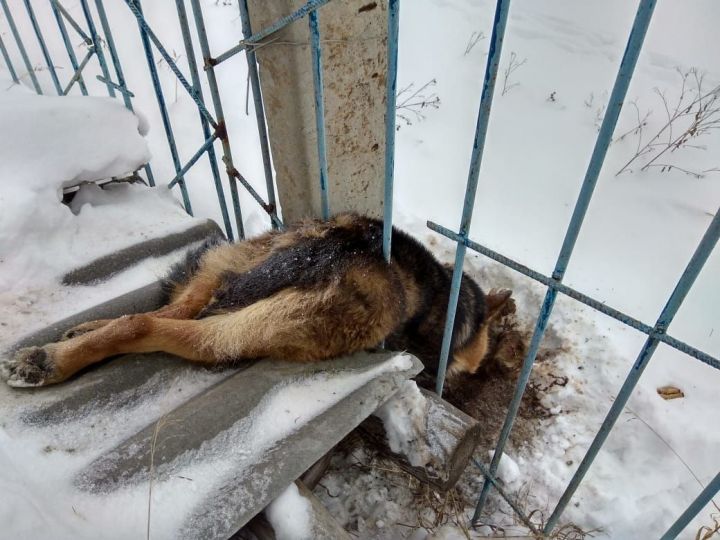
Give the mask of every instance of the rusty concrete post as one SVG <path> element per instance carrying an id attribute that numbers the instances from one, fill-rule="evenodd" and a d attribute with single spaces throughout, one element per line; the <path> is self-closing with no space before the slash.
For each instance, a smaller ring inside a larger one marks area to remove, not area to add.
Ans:
<path id="1" fill-rule="evenodd" d="M 353 211 L 381 217 L 383 210 L 385 84 L 387 65 L 387 1 L 335 0 L 318 9 L 322 57 L 330 213 Z M 307 16 L 265 39 L 256 50 L 280 205 L 286 224 L 310 216 L 321 216 L 320 182 L 309 27 Z M 252 28 L 255 33 L 305 4 L 305 0 L 247 0 Z"/>

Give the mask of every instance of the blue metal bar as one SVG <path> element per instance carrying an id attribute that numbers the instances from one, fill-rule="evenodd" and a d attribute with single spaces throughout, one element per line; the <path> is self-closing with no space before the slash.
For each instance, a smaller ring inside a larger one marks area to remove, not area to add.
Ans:
<path id="1" fill-rule="evenodd" d="M 438 224 L 428 221 L 427 226 L 431 229 L 484 255 L 543 284 L 627 325 L 639 331 L 656 338 L 662 342 L 716 369 L 720 369 L 720 361 L 712 356 L 666 334 L 657 334 L 652 327 L 630 316 L 599 301 L 519 263 L 469 239 L 465 238 Z"/>
<path id="2" fill-rule="evenodd" d="M 98 80 L 112 86 L 122 94 L 124 103 L 128 110 L 134 111 L 131 99 L 135 95 L 128 90 L 122 67 L 104 6 L 103 0 L 95 0 L 96 8 L 106 40 L 115 71 L 118 82 L 117 85 L 109 79 L 105 79 L 101 76 L 97 76 Z M 156 185 L 150 164 L 145 164 L 144 169 L 150 186 Z"/>
<path id="3" fill-rule="evenodd" d="M 196 98 L 204 103 L 203 93 L 196 61 L 184 0 L 176 0 L 176 5 L 188 63 L 190 70 L 192 83 Z M 213 178 L 227 238 L 231 241 L 235 240 L 231 224 L 226 200 L 220 177 L 214 146 L 210 145 L 207 149 L 208 157 Z M 199 114 L 200 121 L 204 136 L 206 140 L 211 136 L 209 124 L 203 115 Z"/>
<path id="4" fill-rule="evenodd" d="M 205 69 L 215 66 L 228 59 L 241 51 L 254 45 L 262 39 L 310 13 L 331 0 L 310 0 L 299 9 L 287 16 L 278 19 L 275 23 L 245 39 L 224 53 L 214 58 L 210 57 L 206 57 L 206 62 Z"/>
<path id="5" fill-rule="evenodd" d="M 489 474 L 488 469 L 480 462 L 476 459 L 472 458 L 473 463 L 492 484 L 498 492 L 513 510 L 520 519 L 530 530 L 535 535 L 540 536 L 541 534 L 536 527 L 520 508 L 514 500 L 507 494 L 503 488 L 493 475 Z M 477 523 L 473 522 L 472 526 L 477 526 Z"/>
<path id="6" fill-rule="evenodd" d="M 258 204 L 266 211 L 270 218 L 274 228 L 283 229 L 284 227 L 283 223 L 277 216 L 274 209 L 267 204 L 242 174 L 241 175 L 237 169 L 231 169 L 230 174 L 239 181 Z"/>
<path id="7" fill-rule="evenodd" d="M 187 172 L 209 148 L 213 145 L 214 141 L 218 138 L 217 133 L 210 134 L 210 136 L 190 159 L 187 163 L 167 186 L 169 190 L 177 183 L 183 180 L 184 176 Z"/>
<path id="8" fill-rule="evenodd" d="M 483 86 L 474 139 L 461 221 L 460 226 L 460 234 L 463 238 L 467 237 L 471 223 L 484 147 L 501 53 L 507 19 L 509 10 L 510 0 L 498 0 L 497 3 Z M 462 269 L 466 250 L 465 244 L 459 243 L 456 248 L 454 267 L 438 370 L 436 388 L 437 395 L 442 395 L 448 360 L 452 341 L 455 318 L 463 273 Z"/>
<path id="9" fill-rule="evenodd" d="M 656 0 L 641 0 L 608 104 L 607 109 L 573 213 L 552 276 L 558 282 L 562 280 L 594 190 L 631 79 L 653 11 Z M 557 289 L 548 287 L 536 324 L 527 355 L 524 360 L 518 380 L 489 470 L 494 475 L 511 430 L 541 342 L 557 295 Z M 485 481 L 480 495 L 473 519 L 477 520 L 487 498 L 491 484 Z"/>
<path id="10" fill-rule="evenodd" d="M 32 64 L 31 64 L 19 33 L 15 24 L 15 22 L 9 9 L 6 0 L 0 0 L 0 4 L 1 4 L 17 46 L 34 88 L 38 94 L 42 94 L 42 89 L 35 74 Z"/>
<path id="11" fill-rule="evenodd" d="M 0 51 L 4 59 L 6 65 L 14 82 L 19 83 L 19 80 L 17 76 L 8 53 L 1 36 L 0 37 Z"/>
<path id="12" fill-rule="evenodd" d="M 62 95 L 62 88 L 56 73 L 55 68 L 46 45 L 40 28 L 37 22 L 34 11 L 29 0 L 23 0 L 27 12 L 40 47 L 52 80 L 58 95 Z"/>
<path id="13" fill-rule="evenodd" d="M 676 521 L 659 540 L 673 540 L 680 534 L 694 517 L 711 501 L 712 497 L 720 491 L 720 472 L 714 478 L 703 490 Z"/>
<path id="14" fill-rule="evenodd" d="M 135 2 L 132 6 L 133 12 L 139 14 L 138 25 L 142 42 L 160 111 L 163 124 L 172 158 L 174 167 L 176 171 L 176 175 L 181 177 L 178 182 L 181 192 L 185 209 L 188 214 L 192 215 L 192 209 L 191 204 L 184 180 L 180 173 L 182 169 L 169 116 L 167 109 L 161 84 L 154 58 L 150 41 L 144 25 L 139 23 L 142 18 L 142 9 L 140 0 L 125 0 L 130 7 L 130 2 Z"/>
<path id="15" fill-rule="evenodd" d="M 95 53 L 94 46 L 91 46 L 87 53 L 77 68 L 76 68 L 74 73 L 67 85 L 62 91 L 62 95 L 67 95 L 71 89 L 74 84 L 81 79 L 83 70 L 89 61 Z"/>
<path id="16" fill-rule="evenodd" d="M 63 17 L 59 9 L 57 0 L 51 0 L 50 4 L 58 26 L 65 47 L 74 73 L 78 73 L 79 69 L 79 66 L 76 55 L 68 34 Z M 88 95 L 88 91 L 81 74 L 78 80 L 80 90 L 83 95 Z M 63 91 L 63 95 L 67 95 L 67 91 Z"/>
<path id="17" fill-rule="evenodd" d="M 125 87 L 120 86 L 111 80 L 109 81 L 105 80 L 101 75 L 97 75 L 95 78 L 104 84 L 109 84 L 116 90 L 120 93 L 127 97 L 131 98 L 135 97 L 134 93 L 130 91 Z M 126 106 L 130 111 L 135 110 Z"/>
<path id="18" fill-rule="evenodd" d="M 219 94 L 219 90 L 214 70 L 213 68 L 206 70 L 208 84 L 215 113 L 218 120 L 218 129 L 223 129 L 220 135 L 223 151 L 223 161 L 226 167 L 230 189 L 238 238 L 244 240 L 244 228 L 238 190 L 233 173 L 235 169 L 232 158 L 232 153 L 226 128 L 224 114 Z M 190 0 L 202 55 L 206 64 L 210 54 L 209 44 L 202 9 L 198 0 Z"/>
<path id="19" fill-rule="evenodd" d="M 318 154 L 320 178 L 321 202 L 322 216 L 325 221 L 330 218 L 330 212 L 328 186 L 328 179 L 326 149 L 326 140 L 324 110 L 324 94 L 320 37 L 317 11 L 312 11 L 308 16 L 311 44 L 315 107 L 316 127 Z"/>
<path id="20" fill-rule="evenodd" d="M 388 64 L 386 82 L 385 140 L 385 167 L 383 213 L 383 254 L 386 261 L 390 263 L 392 246 L 394 175 L 396 99 L 399 26 L 399 0 L 388 0 Z"/>
<path id="21" fill-rule="evenodd" d="M 549 535 L 569 501 L 585 475 L 605 441 L 657 347 L 660 341 L 657 337 L 649 336 L 646 341 L 607 415 L 583 459 L 549 519 L 543 531 Z M 720 238 L 720 211 L 713 219 L 678 282 L 660 315 L 654 327 L 655 333 L 664 334 L 670 324 L 715 246 Z"/>
<path id="22" fill-rule="evenodd" d="M 265 118 L 265 111 L 258 73 L 256 57 L 253 48 L 249 48 L 246 52 L 246 57 L 250 82 L 252 87 L 252 91 L 254 106 L 264 168 L 268 201 L 269 205 L 276 208 L 277 206 L 270 153 L 267 128 Z M 247 4 L 247 0 L 239 0 L 238 2 L 242 24 L 243 36 L 248 39 L 252 34 L 251 24 Z M 275 221 L 272 226 L 275 227 Z"/>
<path id="23" fill-rule="evenodd" d="M 113 84 L 109 76 L 104 76 L 104 82 L 114 88 L 119 90 L 122 95 L 125 106 L 132 111 L 133 109 L 131 101 L 127 91 L 123 71 L 117 53 L 117 51 L 105 10 L 103 5 L 102 0 L 95 0 L 95 4 L 110 55 L 117 77 L 117 85 Z"/>
<path id="24" fill-rule="evenodd" d="M 87 0 L 80 0 L 83 12 L 88 28 L 92 42 L 94 46 L 94 51 L 98 59 L 103 77 L 106 81 L 110 81 L 110 76 L 106 60 L 102 48 L 100 37 L 97 33 L 93 18 Z M 106 83 L 106 85 L 108 92 L 111 97 L 115 97 L 115 90 L 112 85 Z"/>
<path id="25" fill-rule="evenodd" d="M 143 32 L 155 46 L 158 51 L 178 80 L 183 88 L 185 89 L 196 104 L 201 113 L 212 126 L 216 129 L 218 124 L 206 108 L 203 102 L 198 99 L 193 91 L 193 89 L 188 82 L 162 44 L 145 20 L 139 7 L 139 0 L 124 0 L 136 18 Z"/>
<path id="26" fill-rule="evenodd" d="M 52 0 L 53 5 L 61 14 L 64 18 L 83 39 L 88 46 L 93 44 L 91 37 L 86 34 L 82 28 L 60 3 L 59 0 Z"/>

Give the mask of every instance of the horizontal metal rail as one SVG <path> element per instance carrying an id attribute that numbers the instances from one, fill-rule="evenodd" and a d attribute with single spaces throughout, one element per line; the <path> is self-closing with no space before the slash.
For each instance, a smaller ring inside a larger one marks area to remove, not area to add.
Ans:
<path id="1" fill-rule="evenodd" d="M 210 57 L 206 59 L 205 69 L 217 65 L 230 58 L 236 54 L 258 43 L 259 41 L 295 21 L 302 18 L 309 13 L 328 3 L 331 0 L 311 0 L 294 12 L 277 20 L 276 22 L 264 29 L 241 41 L 234 47 L 216 57 Z"/>
<path id="2" fill-rule="evenodd" d="M 428 220 L 427 226 L 432 230 L 454 241 L 463 243 L 466 247 L 502 264 L 598 311 L 668 345 L 673 348 L 690 356 L 716 369 L 720 369 L 720 360 L 683 342 L 664 333 L 659 333 L 652 327 L 600 301 L 582 293 L 552 278 L 534 270 L 467 238 L 463 237 L 444 227 Z"/>

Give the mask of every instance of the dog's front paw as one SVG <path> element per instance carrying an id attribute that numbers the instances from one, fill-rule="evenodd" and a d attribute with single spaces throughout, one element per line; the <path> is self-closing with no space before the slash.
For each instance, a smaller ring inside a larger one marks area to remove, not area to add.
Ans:
<path id="1" fill-rule="evenodd" d="M 59 382 L 60 378 L 50 352 L 47 347 L 28 347 L 16 351 L 12 358 L 0 361 L 0 376 L 5 379 L 8 385 L 14 387 L 36 387 Z"/>

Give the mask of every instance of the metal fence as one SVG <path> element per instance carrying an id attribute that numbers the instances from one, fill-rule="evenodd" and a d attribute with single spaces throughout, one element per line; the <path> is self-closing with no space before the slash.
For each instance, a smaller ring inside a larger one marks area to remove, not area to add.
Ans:
<path id="1" fill-rule="evenodd" d="M 562 283 L 598 178 L 657 0 L 641 0 L 574 210 L 552 276 L 546 276 L 469 239 L 469 233 L 495 85 L 511 0 L 497 1 L 460 226 L 457 232 L 430 221 L 427 227 L 457 242 L 457 246 L 436 390 L 442 394 L 466 250 L 474 250 L 547 286 L 547 290 L 509 408 L 490 465 L 473 460 L 485 479 L 472 521 L 477 524 L 492 486 L 536 535 L 550 534 L 608 436 L 659 343 L 663 343 L 719 370 L 719 360 L 669 335 L 666 331 L 720 237 L 720 211 L 715 215 L 654 325 L 646 324 Z M 239 239 L 244 233 L 238 190 L 239 183 L 269 215 L 273 228 L 283 227 L 276 208 L 274 181 L 261 91 L 254 49 L 267 37 L 298 19 L 308 18 L 314 88 L 322 216 L 329 217 L 328 187 L 323 96 L 322 54 L 318 19 L 327 0 L 310 0 L 292 13 L 259 31 L 252 30 L 246 0 L 238 0 L 244 38 L 233 47 L 215 56 L 211 53 L 200 0 L 189 0 L 214 114 L 206 108 L 185 0 L 175 0 L 190 76 L 189 82 L 144 17 L 140 0 L 117 0 L 125 3 L 136 19 L 175 171 L 168 185 L 179 188 L 187 212 L 193 213 L 184 178 L 190 168 L 207 153 L 227 237 L 235 239 L 224 192 L 214 142 L 220 140 L 225 173 L 231 194 L 234 223 Z M 647 335 L 646 340 L 621 389 L 581 463 L 541 532 L 502 488 L 495 475 L 510 434 L 558 293 L 568 296 Z M 132 110 L 133 94 L 128 88 L 102 0 L 94 0 L 95 14 L 85 0 L 80 0 L 85 25 L 76 21 L 58 0 L 34 0 L 52 11 L 74 72 L 63 85 L 57 74 L 42 32 L 37 22 L 31 0 L 23 0 L 24 8 L 8 9 L 7 0 L 0 0 L 7 25 L 34 90 L 43 93 L 14 18 L 28 17 L 57 94 L 66 95 L 76 84 L 85 96 L 89 92 L 82 74 L 94 56 L 102 73 L 95 78 L 104 83 L 110 96 L 121 95 L 126 107 Z M 215 71 L 222 63 L 244 50 L 254 102 L 268 196 L 266 202 L 234 165 Z M 155 61 L 155 51 L 162 57 L 196 105 L 205 143 L 182 165 Z M 388 0 L 388 63 L 385 124 L 386 128 L 385 188 L 383 251 L 389 261 L 391 246 L 396 84 L 399 22 L 399 0 Z M 720 489 L 719 472 L 661 538 L 675 538 Z M 78 63 L 67 26 L 82 39 L 88 50 Z M 6 45 L 0 36 L 0 52 L 14 81 L 20 80 Z M 155 184 L 150 165 L 144 167 L 149 185 Z M 99 20 L 101 32 L 95 26 L 95 16 Z M 110 62 L 105 57 L 104 48 L 109 52 Z M 116 77 L 109 75 L 111 64 Z"/>

